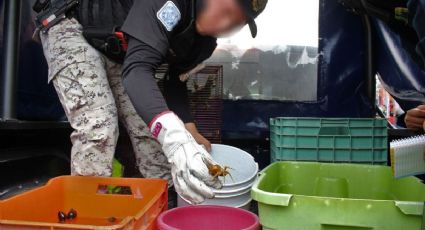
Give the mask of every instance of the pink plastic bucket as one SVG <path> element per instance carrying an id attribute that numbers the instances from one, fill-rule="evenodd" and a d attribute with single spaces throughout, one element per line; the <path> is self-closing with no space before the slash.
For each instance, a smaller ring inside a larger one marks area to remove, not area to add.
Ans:
<path id="1" fill-rule="evenodd" d="M 177 208 L 162 213 L 157 219 L 158 229 L 163 230 L 222 230 L 259 230 L 260 226 L 258 218 L 255 214 L 249 212 L 238 208 L 219 206 L 189 206 L 185 207 Z"/>

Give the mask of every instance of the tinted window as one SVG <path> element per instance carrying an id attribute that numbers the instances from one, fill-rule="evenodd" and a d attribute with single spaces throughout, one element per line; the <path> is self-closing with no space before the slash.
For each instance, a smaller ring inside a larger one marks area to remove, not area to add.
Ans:
<path id="1" fill-rule="evenodd" d="M 258 34 L 257 38 L 252 39 L 248 28 L 244 27 L 241 31 L 231 37 L 218 39 L 219 46 L 207 63 L 222 64 L 224 68 L 224 94 L 226 99 L 251 99 L 297 101 L 315 101 L 317 97 L 318 23 L 319 1 L 315 0 L 269 0 L 269 4 L 263 14 L 257 18 Z"/>

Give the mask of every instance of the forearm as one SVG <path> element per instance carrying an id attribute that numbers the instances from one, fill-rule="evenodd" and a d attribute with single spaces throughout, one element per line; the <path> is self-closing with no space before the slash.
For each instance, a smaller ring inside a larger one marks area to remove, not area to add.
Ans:
<path id="1" fill-rule="evenodd" d="M 171 75 L 170 78 L 164 81 L 164 96 L 166 99 L 169 109 L 176 113 L 179 117 L 184 123 L 193 123 L 194 121 L 193 117 L 191 113 L 187 87 L 186 82 L 181 82 L 177 75 Z M 171 71 L 172 73 L 172 68 Z"/>
<path id="2" fill-rule="evenodd" d="M 161 55 L 154 49 L 144 43 L 130 37 L 129 42 L 129 47 L 123 67 L 123 84 L 127 93 L 129 96 L 137 112 L 148 125 L 155 116 L 165 111 L 169 110 L 167 105 L 154 77 L 155 72 L 162 61 Z"/>

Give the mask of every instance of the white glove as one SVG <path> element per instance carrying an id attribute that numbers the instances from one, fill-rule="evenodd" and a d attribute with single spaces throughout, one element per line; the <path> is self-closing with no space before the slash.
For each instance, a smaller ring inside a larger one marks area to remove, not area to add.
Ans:
<path id="1" fill-rule="evenodd" d="M 171 172 L 176 192 L 180 194 L 183 198 L 193 204 L 197 204 L 202 203 L 205 199 L 215 197 L 212 188 L 219 189 L 222 187 L 220 180 L 211 176 L 206 164 L 217 164 L 212 159 L 209 153 L 196 142 L 192 136 L 186 129 L 182 121 L 172 112 L 166 112 L 156 117 L 150 124 L 150 128 L 153 135 L 161 144 L 164 152 L 171 166 Z"/>

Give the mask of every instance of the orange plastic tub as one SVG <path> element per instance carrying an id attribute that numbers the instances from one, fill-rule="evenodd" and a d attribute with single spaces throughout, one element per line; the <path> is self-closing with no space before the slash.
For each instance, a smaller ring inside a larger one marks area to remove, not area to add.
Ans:
<path id="1" fill-rule="evenodd" d="M 133 179 L 90 177 L 79 177 L 65 176 L 52 179 L 44 186 L 0 202 L 0 229 L 5 230 L 26 229 L 24 230 L 41 229 L 57 230 L 62 229 L 151 229 L 156 229 L 155 221 L 159 214 L 166 210 L 168 206 L 167 182 L 163 180 L 147 179 Z M 58 215 L 59 210 L 66 213 L 71 209 L 77 210 L 77 218 L 59 222 Z"/>

